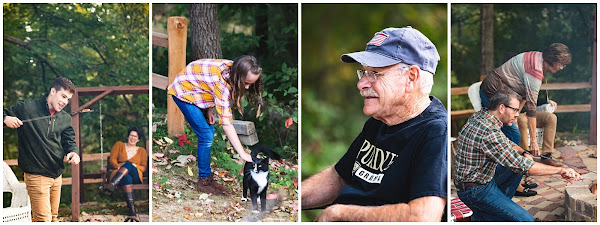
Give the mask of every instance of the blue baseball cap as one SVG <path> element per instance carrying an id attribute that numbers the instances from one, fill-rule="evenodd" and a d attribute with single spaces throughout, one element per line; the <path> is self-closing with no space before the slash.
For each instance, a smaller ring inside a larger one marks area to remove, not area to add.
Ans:
<path id="1" fill-rule="evenodd" d="M 425 36 L 417 30 L 409 26 L 402 28 L 387 28 L 379 32 L 375 33 L 374 37 L 368 42 L 365 51 L 350 53 L 342 55 L 341 58 L 342 62 L 351 63 L 358 62 L 364 66 L 375 67 L 384 67 L 396 64 L 402 62 L 409 65 L 417 65 L 423 70 L 435 74 L 437 63 L 441 59 L 434 44 Z"/>

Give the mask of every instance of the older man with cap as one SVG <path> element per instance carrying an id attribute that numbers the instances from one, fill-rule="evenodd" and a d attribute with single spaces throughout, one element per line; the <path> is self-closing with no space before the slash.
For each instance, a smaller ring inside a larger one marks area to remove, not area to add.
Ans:
<path id="1" fill-rule="evenodd" d="M 433 76 L 440 58 L 435 46 L 430 40 L 417 30 L 411 27 L 404 28 L 387 28 L 377 33 L 367 44 L 366 50 L 342 55 L 341 60 L 347 63 L 359 62 L 364 68 L 357 71 L 359 80 L 357 86 L 361 95 L 365 97 L 363 112 L 370 117 L 366 122 L 361 132 L 337 164 L 327 168 L 302 182 L 301 198 L 303 209 L 326 207 L 316 221 L 441 221 L 447 197 L 447 111 L 438 99 L 429 95 L 433 84 Z"/>

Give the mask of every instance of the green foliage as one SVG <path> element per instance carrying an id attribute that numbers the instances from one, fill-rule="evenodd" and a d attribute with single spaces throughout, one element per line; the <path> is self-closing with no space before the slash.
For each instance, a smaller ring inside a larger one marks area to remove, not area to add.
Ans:
<path id="1" fill-rule="evenodd" d="M 546 73 L 547 83 L 563 83 L 588 82 L 592 75 L 592 54 L 595 31 L 593 27 L 596 11 L 596 4 L 494 4 L 494 66 L 500 66 L 506 52 L 519 53 L 529 51 L 541 51 L 547 46 L 554 42 L 562 43 L 568 46 L 572 55 L 572 63 L 562 70 L 554 74 Z M 452 4 L 451 10 L 452 83 L 452 87 L 464 87 L 478 81 L 481 74 L 479 68 L 481 59 L 480 22 L 480 4 Z M 550 98 L 560 105 L 581 104 L 589 104 L 591 100 L 591 89 L 567 90 L 549 91 Z M 558 113 L 559 120 L 557 130 L 561 132 L 571 132 L 571 128 L 578 127 L 578 129 L 589 130 L 589 113 Z M 455 101 L 454 95 L 452 101 L 452 110 L 472 108 L 469 101 L 464 99 Z M 539 93 L 545 97 L 545 90 Z M 458 123 L 460 127 L 464 123 Z"/>
<path id="2" fill-rule="evenodd" d="M 54 78 L 60 75 L 67 77 L 78 87 L 138 85 L 148 85 L 148 51 L 148 16 L 149 4 L 8 4 L 4 4 L 4 33 L 5 37 L 4 48 L 4 108 L 9 107 L 20 100 L 44 98 Z M 122 95 L 105 97 L 102 101 L 104 152 L 108 152 L 113 143 L 125 140 L 127 128 L 131 126 L 143 127 L 147 132 L 149 95 Z M 81 114 L 81 142 L 85 153 L 100 153 L 99 103 L 90 107 L 94 112 Z M 17 158 L 16 131 L 11 129 L 4 129 L 4 158 Z M 6 39 L 6 35 L 27 43 L 30 48 L 22 47 Z M 83 104 L 96 96 L 81 96 L 79 101 Z"/>
<path id="3" fill-rule="evenodd" d="M 244 115 L 240 115 L 234 108 L 235 119 L 255 122 L 256 127 L 260 142 L 272 148 L 286 158 L 297 158 L 298 150 L 298 75 L 297 42 L 298 38 L 297 17 L 297 4 L 218 4 L 218 12 L 220 41 L 224 59 L 232 59 L 245 54 L 254 55 L 260 63 L 263 69 L 263 80 L 264 84 L 263 103 L 261 108 L 262 116 L 256 118 L 256 107 L 243 102 Z M 189 4 L 153 4 L 154 31 L 165 33 L 168 16 L 189 16 Z M 153 46 L 153 73 L 168 75 L 168 48 Z M 166 109 L 167 91 L 153 89 L 153 103 L 156 108 Z M 190 44 L 192 36 L 188 36 L 187 62 L 193 61 Z M 295 123 L 288 128 L 284 127 L 285 121 L 291 117 Z M 259 30 L 256 25 L 259 21 L 268 28 Z M 215 141 L 214 145 L 218 145 Z"/>
<path id="4" fill-rule="evenodd" d="M 148 85 L 149 41 L 148 17 L 149 4 L 20 4 L 4 3 L 3 8 L 4 55 L 3 62 L 4 101 L 3 106 L 7 108 L 22 100 L 44 98 L 52 82 L 59 75 L 67 77 L 78 87 L 141 85 Z M 113 96 L 109 95 L 102 100 L 102 110 L 99 103 L 90 107 L 94 112 L 81 114 L 81 142 L 84 154 L 91 153 L 100 153 L 100 109 L 103 117 L 103 147 L 106 158 L 112 145 L 117 141 L 125 141 L 128 127 L 133 126 L 142 127 L 146 132 L 149 118 L 149 95 L 127 95 Z M 4 129 L 4 159 L 16 159 L 18 155 L 16 129 Z M 122 201 L 120 194 L 107 198 L 97 193 L 98 184 L 85 185 L 86 201 L 97 201 L 103 199 L 114 201 Z M 99 162 L 84 162 L 84 173 L 98 173 L 101 166 Z M 61 198 L 61 202 L 71 202 L 71 186 L 63 186 Z M 89 101 L 96 96 L 80 96 L 81 104 Z M 70 177 L 72 167 L 68 165 L 63 176 Z M 18 177 L 22 177 L 22 172 L 17 166 L 13 170 Z M 70 106 L 65 111 L 70 112 Z"/>

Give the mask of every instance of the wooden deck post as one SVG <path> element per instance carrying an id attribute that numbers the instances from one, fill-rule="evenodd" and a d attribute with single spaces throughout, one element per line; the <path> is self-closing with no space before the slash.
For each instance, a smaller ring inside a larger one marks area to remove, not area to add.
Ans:
<path id="1" fill-rule="evenodd" d="M 186 67 L 186 50 L 187 32 L 188 22 L 186 17 L 168 17 L 168 58 L 169 56 L 168 72 L 169 84 L 172 83 L 178 73 Z M 168 131 L 169 135 L 182 134 L 184 133 L 184 122 L 185 120 L 181 112 L 170 96 L 167 99 L 167 106 L 168 112 L 167 117 Z"/>
<path id="2" fill-rule="evenodd" d="M 81 175 L 80 170 L 82 167 L 80 164 L 76 165 L 71 164 L 72 166 L 71 172 L 72 180 L 71 192 L 72 196 L 71 202 L 72 214 L 72 222 L 79 222 L 80 210 L 80 179 Z M 80 113 L 75 113 L 72 117 L 72 123 L 75 133 L 75 140 L 77 144 L 79 151 L 78 153 L 82 161 L 83 161 L 82 151 L 80 147 Z M 72 97 L 71 110 L 72 113 L 77 111 L 79 107 L 79 95 L 76 90 Z"/>
<path id="3" fill-rule="evenodd" d="M 594 12 L 593 21 L 594 38 L 593 51 L 593 69 L 591 81 L 592 85 L 591 111 L 590 118 L 590 143 L 595 145 L 597 142 L 596 137 L 597 139 L 597 80 L 597 27 L 596 16 Z"/>

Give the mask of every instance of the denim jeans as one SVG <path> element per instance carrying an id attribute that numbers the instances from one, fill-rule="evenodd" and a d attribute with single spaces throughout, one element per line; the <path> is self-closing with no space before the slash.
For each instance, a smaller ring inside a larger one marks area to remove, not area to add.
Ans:
<path id="1" fill-rule="evenodd" d="M 499 164 L 496 168 L 495 174 L 492 180 L 486 184 L 478 185 L 463 189 L 458 189 L 457 193 L 459 197 L 473 212 L 472 221 L 509 221 L 534 222 L 533 216 L 521 206 L 515 203 L 512 199 L 523 175 L 513 172 Z"/>
<path id="2" fill-rule="evenodd" d="M 119 183 L 119 186 L 122 186 L 134 184 L 141 184 L 141 180 L 140 180 L 137 168 L 129 161 L 127 161 L 120 167 L 123 167 L 127 169 L 128 170 L 128 174 L 124 177 L 122 179 Z"/>
<path id="3" fill-rule="evenodd" d="M 213 125 L 209 125 L 203 114 L 201 109 L 195 105 L 184 102 L 173 96 L 174 101 L 178 107 L 182 112 L 185 118 L 198 137 L 197 150 L 197 158 L 199 173 L 199 178 L 203 179 L 207 177 L 211 174 L 210 161 L 210 154 L 215 132 Z"/>
<path id="4" fill-rule="evenodd" d="M 516 123 L 513 122 L 511 126 L 509 126 L 505 125 L 501 127 L 501 131 L 513 142 L 518 145 L 519 145 L 521 137 L 521 134 L 518 128 Z M 481 102 L 483 107 L 488 108 L 490 104 L 490 101 L 488 97 L 481 91 L 480 90 L 480 94 Z"/>

